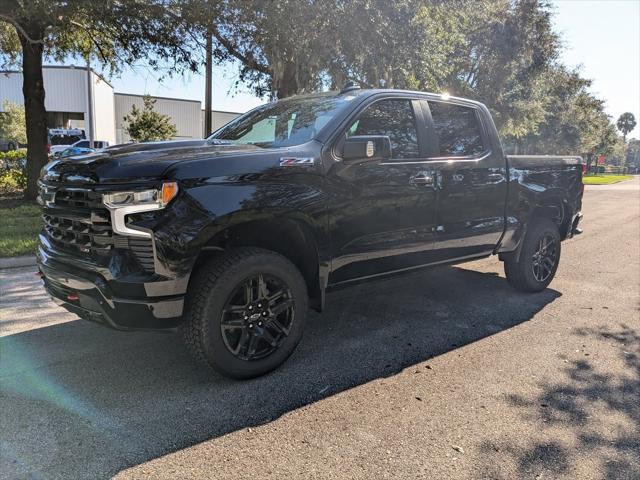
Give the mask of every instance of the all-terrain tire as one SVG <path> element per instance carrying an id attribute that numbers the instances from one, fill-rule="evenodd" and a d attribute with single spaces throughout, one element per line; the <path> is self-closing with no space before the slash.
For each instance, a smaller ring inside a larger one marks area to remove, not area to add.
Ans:
<path id="1" fill-rule="evenodd" d="M 509 283 L 518 290 L 526 292 L 538 292 L 544 290 L 552 281 L 556 273 L 560 261 L 561 245 L 561 238 L 557 225 L 548 218 L 538 218 L 532 223 L 525 234 L 524 242 L 518 259 L 514 257 L 508 258 L 504 261 L 505 274 Z M 543 267 L 540 269 L 540 260 L 536 261 L 541 243 L 544 245 L 547 240 L 552 241 L 548 248 L 554 248 L 553 260 L 545 257 Z"/>
<path id="2" fill-rule="evenodd" d="M 258 248 L 236 248 L 224 252 L 210 260 L 196 272 L 190 283 L 185 306 L 185 319 L 180 329 L 187 348 L 197 361 L 212 368 L 229 378 L 246 379 L 262 375 L 278 367 L 292 354 L 302 337 L 308 304 L 308 296 L 305 280 L 295 265 L 283 256 L 274 252 Z M 235 355 L 228 346 L 228 340 L 222 332 L 223 310 L 228 304 L 230 297 L 247 279 L 257 275 L 263 275 L 280 281 L 288 287 L 289 304 L 294 307 L 288 311 L 290 322 L 287 336 L 283 338 L 277 349 L 263 358 L 255 359 L 242 359 Z"/>

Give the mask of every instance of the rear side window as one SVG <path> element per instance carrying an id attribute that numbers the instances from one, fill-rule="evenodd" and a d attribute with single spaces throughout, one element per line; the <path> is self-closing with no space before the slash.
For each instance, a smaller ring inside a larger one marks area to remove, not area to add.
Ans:
<path id="1" fill-rule="evenodd" d="M 365 109 L 347 131 L 347 136 L 372 135 L 380 135 L 389 136 L 392 149 L 392 158 L 397 159 L 419 158 L 419 147 L 415 120 L 411 101 L 402 99 L 391 99 L 378 101 Z"/>
<path id="2" fill-rule="evenodd" d="M 482 140 L 481 129 L 475 108 L 441 102 L 430 101 L 429 103 L 435 131 L 439 141 L 439 156 L 446 157 L 465 157 L 478 155 L 486 150 Z"/>

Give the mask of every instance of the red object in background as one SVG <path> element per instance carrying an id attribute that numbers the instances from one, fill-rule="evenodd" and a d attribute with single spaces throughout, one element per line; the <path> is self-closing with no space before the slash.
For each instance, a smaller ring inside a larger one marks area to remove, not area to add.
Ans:
<path id="1" fill-rule="evenodd" d="M 587 173 L 587 165 L 586 163 L 582 163 L 582 171 L 583 175 Z"/>
<path id="2" fill-rule="evenodd" d="M 605 165 L 605 157 L 602 153 L 598 158 L 598 165 Z"/>

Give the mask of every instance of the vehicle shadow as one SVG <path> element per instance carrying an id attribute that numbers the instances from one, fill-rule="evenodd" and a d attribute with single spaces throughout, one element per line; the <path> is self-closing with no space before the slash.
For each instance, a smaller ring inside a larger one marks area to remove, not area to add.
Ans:
<path id="1" fill-rule="evenodd" d="M 101 478 L 165 454 L 241 429 L 270 422 L 287 412 L 380 377 L 389 376 L 432 357 L 526 322 L 561 294 L 551 289 L 537 294 L 519 294 L 509 287 L 505 279 L 494 273 L 483 273 L 458 267 L 440 267 L 403 276 L 349 287 L 329 294 L 327 310 L 322 314 L 310 313 L 304 339 L 292 358 L 276 372 L 254 380 L 236 383 L 194 365 L 176 335 L 115 332 L 84 321 L 75 321 L 8 336 L 1 340 L 2 421 L 1 425 L 2 471 L 9 477 L 21 476 L 79 478 Z"/>
<path id="2" fill-rule="evenodd" d="M 607 372 L 597 360 L 593 361 L 591 355 L 578 360 L 567 360 L 563 380 L 558 383 L 542 383 L 540 393 L 530 398 L 509 394 L 507 401 L 520 410 L 525 420 L 541 425 L 540 438 L 530 438 L 527 443 L 505 440 L 500 444 L 485 443 L 480 450 L 484 465 L 490 469 L 483 472 L 482 478 L 510 478 L 510 475 L 503 475 L 497 466 L 502 462 L 490 461 L 497 451 L 510 456 L 515 462 L 519 478 L 552 478 L 574 474 L 587 456 L 592 466 L 591 474 L 600 478 L 615 479 L 640 479 L 640 331 L 622 323 L 614 329 L 607 326 L 575 329 L 571 334 L 586 341 L 594 339 L 606 341 L 616 349 L 623 368 L 616 373 Z M 550 431 L 563 434 L 563 441 L 549 441 L 543 434 Z M 600 469 L 600 474 L 594 472 L 595 468 Z"/>

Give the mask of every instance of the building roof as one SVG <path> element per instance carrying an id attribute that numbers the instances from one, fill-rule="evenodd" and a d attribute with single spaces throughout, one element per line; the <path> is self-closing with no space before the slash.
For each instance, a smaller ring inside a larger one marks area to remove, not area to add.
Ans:
<path id="1" fill-rule="evenodd" d="M 148 95 L 151 97 L 156 99 L 160 99 L 177 101 L 188 102 L 192 102 L 201 104 L 202 102 L 199 100 L 188 99 L 169 97 L 160 96 L 152 95 Z M 134 94 L 128 93 L 114 92 L 114 95 L 126 96 L 137 97 L 143 97 L 146 95 L 144 94 Z"/>
<path id="2" fill-rule="evenodd" d="M 56 69 L 79 70 L 87 70 L 87 66 L 63 65 L 43 65 L 43 69 Z M 104 76 L 92 68 L 91 67 L 91 72 L 93 73 L 112 88 L 113 86 Z M 1 70 L 0 74 L 22 74 L 23 72 L 19 70 Z"/>

